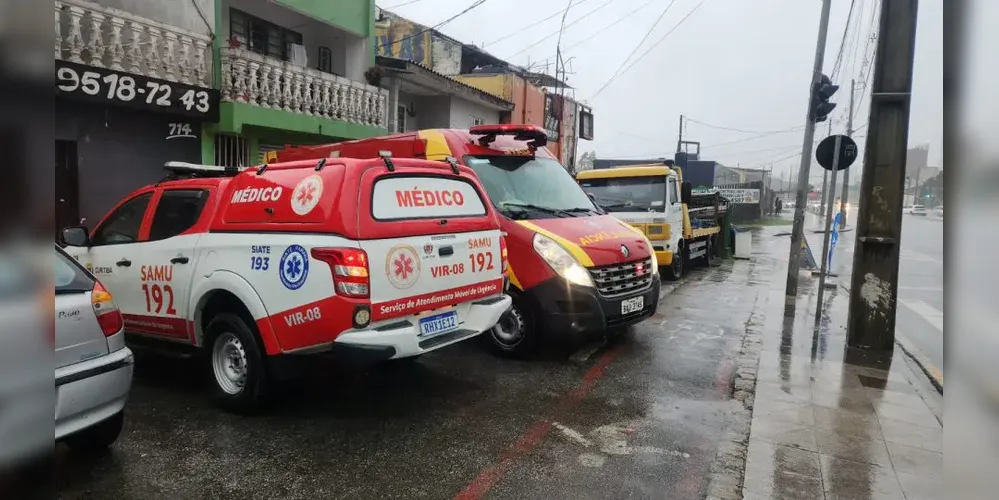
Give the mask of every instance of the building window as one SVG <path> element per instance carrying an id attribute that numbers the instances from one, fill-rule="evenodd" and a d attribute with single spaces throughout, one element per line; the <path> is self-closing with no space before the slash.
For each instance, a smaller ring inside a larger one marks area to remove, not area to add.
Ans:
<path id="1" fill-rule="evenodd" d="M 471 119 L 471 126 L 485 125 L 485 121 L 481 118 L 477 118 L 479 117 L 472 116 Z"/>
<path id="2" fill-rule="evenodd" d="M 324 72 L 329 73 L 333 73 L 332 64 L 332 59 L 331 48 L 324 46 L 320 46 L 318 49 L 318 70 Z"/>
<path id="3" fill-rule="evenodd" d="M 397 116 L 396 133 L 403 133 L 406 129 L 406 121 L 407 109 L 405 105 L 399 105 L 397 108 Z"/>
<path id="4" fill-rule="evenodd" d="M 254 52 L 286 61 L 292 56 L 292 44 L 303 45 L 303 39 L 300 33 L 278 26 L 235 9 L 230 9 L 230 39 L 238 42 L 240 47 L 246 48 Z"/>

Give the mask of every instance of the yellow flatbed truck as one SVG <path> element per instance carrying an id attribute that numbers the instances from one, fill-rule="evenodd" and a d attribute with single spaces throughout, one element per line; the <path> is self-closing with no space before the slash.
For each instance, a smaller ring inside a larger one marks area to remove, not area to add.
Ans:
<path id="1" fill-rule="evenodd" d="M 722 216 L 727 208 L 727 201 L 718 194 L 717 190 L 694 194 L 689 183 L 682 182 L 682 168 L 668 164 L 640 165 L 581 171 L 576 177 L 583 190 L 603 209 L 643 232 L 653 245 L 659 264 L 665 268 L 663 275 L 674 280 L 682 277 L 688 264 L 696 260 L 709 265 L 716 248 L 720 232 Z"/>

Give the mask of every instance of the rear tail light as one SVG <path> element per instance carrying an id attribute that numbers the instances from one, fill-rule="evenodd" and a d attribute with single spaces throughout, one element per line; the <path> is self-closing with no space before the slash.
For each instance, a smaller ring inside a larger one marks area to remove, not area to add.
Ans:
<path id="1" fill-rule="evenodd" d="M 500 239 L 501 261 L 501 268 L 503 273 L 506 274 L 508 271 L 508 251 L 505 236 L 501 236 Z"/>
<path id="2" fill-rule="evenodd" d="M 312 248 L 311 253 L 313 258 L 327 263 L 330 267 L 333 277 L 336 294 L 357 298 L 368 298 L 370 294 L 370 285 L 368 259 L 365 251 L 354 248 Z"/>
<path id="3" fill-rule="evenodd" d="M 97 282 L 92 292 L 91 297 L 92 306 L 97 318 L 99 324 L 105 336 L 111 336 L 121 331 L 124 325 L 124 321 L 121 312 L 115 303 L 112 296 L 100 282 Z"/>

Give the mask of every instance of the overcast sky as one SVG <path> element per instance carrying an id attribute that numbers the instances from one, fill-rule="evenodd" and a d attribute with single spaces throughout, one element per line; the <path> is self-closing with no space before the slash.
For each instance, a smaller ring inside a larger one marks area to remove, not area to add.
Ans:
<path id="1" fill-rule="evenodd" d="M 774 166 L 776 179 L 782 171 L 797 170 L 821 5 L 821 0 L 573 0 L 562 39 L 576 98 L 594 106 L 595 141 L 580 141 L 579 153 L 595 150 L 599 158 L 671 156 L 676 144 L 679 116 L 688 116 L 683 138 L 702 143 L 702 158 L 745 167 Z M 482 5 L 438 29 L 445 34 L 466 43 L 473 43 L 519 66 L 554 59 L 561 15 L 523 29 L 566 8 L 569 0 L 487 0 Z M 942 0 L 920 1 L 909 145 L 930 144 L 930 165 L 942 164 Z M 880 0 L 833 0 L 824 72 L 832 75 L 852 2 L 854 11 L 836 83 L 842 87 L 832 101 L 840 103 L 832 116 L 834 133 L 845 130 L 850 78 L 866 81 L 874 46 L 870 34 L 878 28 L 873 13 Z M 378 5 L 424 25 L 433 26 L 469 6 L 474 0 L 377 0 Z M 869 88 L 857 90 L 856 138 L 863 149 L 869 103 Z M 617 71 L 655 23 L 654 29 L 616 77 Z M 828 124 L 822 123 L 816 137 L 825 137 Z M 821 178 L 821 170 L 815 167 L 811 176 Z"/>

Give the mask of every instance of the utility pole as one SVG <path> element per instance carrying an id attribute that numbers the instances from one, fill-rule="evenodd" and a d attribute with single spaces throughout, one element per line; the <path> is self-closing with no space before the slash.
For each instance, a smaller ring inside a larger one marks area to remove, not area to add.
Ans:
<path id="1" fill-rule="evenodd" d="M 683 126 L 684 118 L 682 113 L 679 118 L 678 138 L 676 150 L 676 154 L 681 152 L 681 145 L 683 138 Z"/>
<path id="2" fill-rule="evenodd" d="M 799 168 L 795 210 L 789 255 L 789 259 L 785 295 L 785 305 L 784 312 L 785 316 L 794 316 L 797 296 L 804 218 L 804 208 L 808 186 L 809 172 L 814 141 L 815 125 L 810 112 L 806 114 L 806 124 L 804 133 L 801 160 Z M 810 86 L 808 105 L 806 109 L 811 110 L 813 101 L 817 93 L 817 87 L 822 78 L 822 69 L 827 39 L 831 0 L 823 0 L 822 3 L 813 70 Z"/>
<path id="3" fill-rule="evenodd" d="M 844 169 L 843 184 L 840 205 L 840 212 L 843 214 L 839 222 L 839 228 L 841 231 L 845 228 L 846 222 L 846 205 L 848 201 L 849 191 L 849 169 Z M 851 80 L 849 106 L 846 135 L 852 138 L 853 128 L 854 98 L 856 87 L 856 82 L 854 78 Z"/>
<path id="4" fill-rule="evenodd" d="M 822 190 L 820 200 L 820 206 L 818 214 L 821 219 L 825 215 L 827 204 L 831 205 L 833 201 L 830 195 L 831 191 L 835 189 L 835 186 L 829 186 L 829 170 L 823 170 L 823 179 Z M 832 135 L 832 120 L 829 120 L 828 125 L 827 137 Z"/>
<path id="5" fill-rule="evenodd" d="M 847 337 L 848 347 L 892 352 L 894 345 L 898 276 L 906 161 L 918 4 L 918 0 L 892 0 L 882 2 L 877 50 L 873 72 L 871 103 L 863 169 L 852 276 Z"/>

